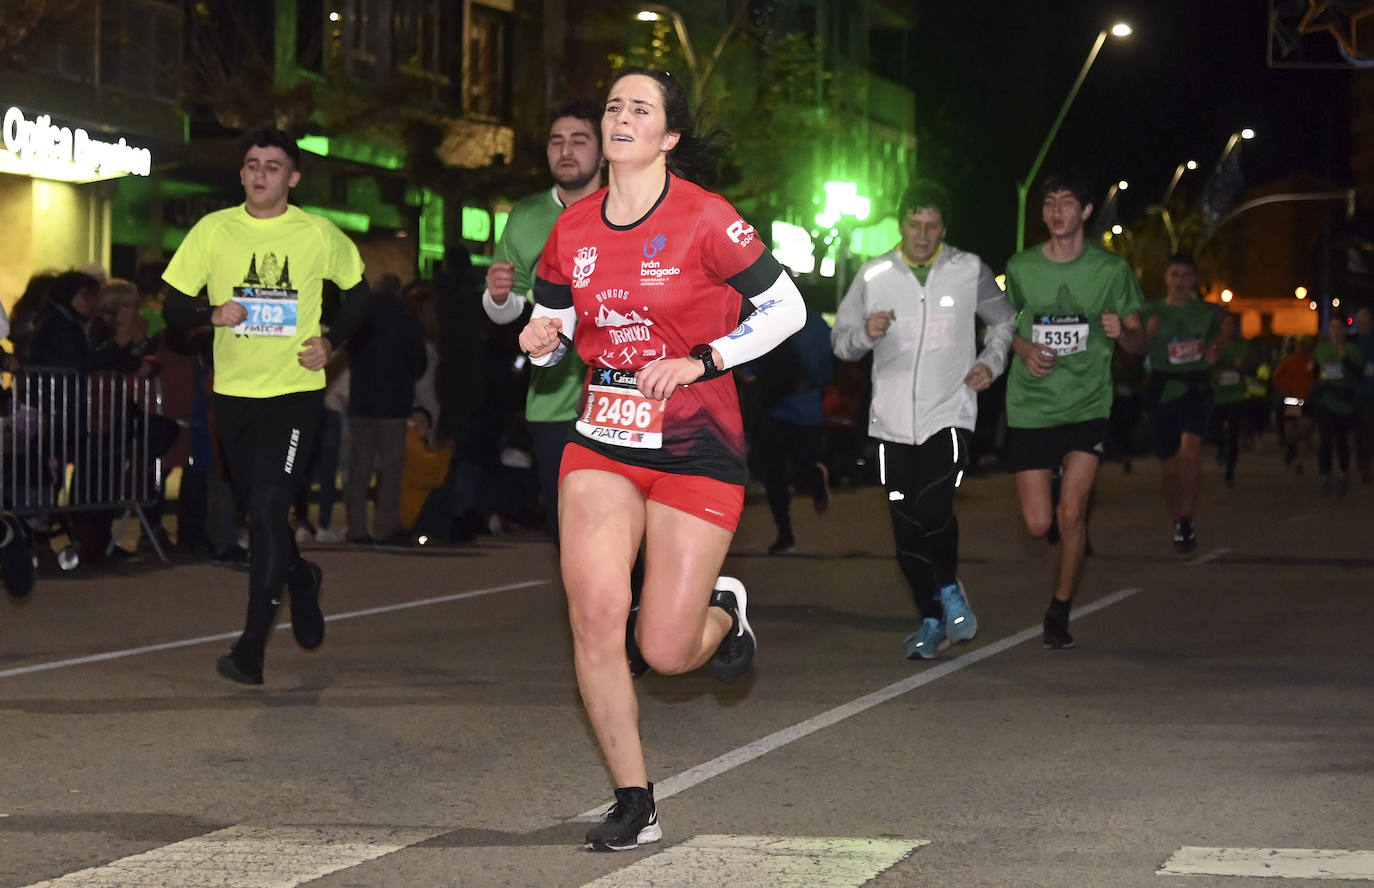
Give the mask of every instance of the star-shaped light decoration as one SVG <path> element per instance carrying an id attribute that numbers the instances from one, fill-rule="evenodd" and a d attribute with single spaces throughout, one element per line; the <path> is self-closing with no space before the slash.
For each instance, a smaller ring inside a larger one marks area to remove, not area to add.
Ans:
<path id="1" fill-rule="evenodd" d="M 1308 8 L 1296 28 L 1300 34 L 1314 34 L 1325 31 L 1331 34 L 1349 57 L 1358 58 L 1362 55 L 1358 48 L 1358 32 L 1361 21 L 1374 15 L 1374 0 L 1307 0 Z"/>

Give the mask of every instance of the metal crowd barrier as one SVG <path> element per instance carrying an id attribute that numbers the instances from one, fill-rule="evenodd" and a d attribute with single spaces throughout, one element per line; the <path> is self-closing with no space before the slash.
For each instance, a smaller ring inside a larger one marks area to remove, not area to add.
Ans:
<path id="1" fill-rule="evenodd" d="M 9 408 L 0 419 L 0 500 L 6 509 L 36 525 L 45 520 L 50 528 L 71 513 L 105 510 L 123 512 L 105 554 L 112 552 L 130 517 L 136 515 L 160 560 L 168 560 L 144 509 L 156 501 L 163 480 L 160 456 L 167 446 L 155 441 L 154 417 L 162 415 L 161 381 L 111 373 L 85 374 L 63 368 L 27 367 L 14 377 Z M 69 546 L 59 553 L 59 565 L 72 570 L 80 560 L 75 538 L 68 524 Z"/>

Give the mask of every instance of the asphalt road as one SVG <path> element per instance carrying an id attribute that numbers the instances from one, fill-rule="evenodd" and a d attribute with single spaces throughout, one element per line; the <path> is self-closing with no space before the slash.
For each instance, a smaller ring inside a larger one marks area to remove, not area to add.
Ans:
<path id="1" fill-rule="evenodd" d="M 1210 464 L 1195 554 L 1173 554 L 1153 460 L 1103 468 L 1090 525 L 1093 547 L 1076 605 L 1074 650 L 1045 651 L 1037 631 L 1051 585 L 1047 548 L 1021 532 L 1009 475 L 974 476 L 961 489 L 962 576 L 981 623 L 977 638 L 936 662 L 907 662 L 899 643 L 917 622 L 895 562 L 881 490 L 841 490 L 825 516 L 795 501 L 799 556 L 767 557 L 772 527 L 762 502 L 750 505 L 726 568 L 748 584 L 760 650 L 751 676 L 727 689 L 702 673 L 639 681 L 645 743 L 665 840 L 626 855 L 582 852 L 583 816 L 610 802 L 610 784 L 575 693 L 565 612 L 552 546 L 538 538 L 498 537 L 457 549 L 403 553 L 317 547 L 310 553 L 324 568 L 328 637 L 321 651 L 304 653 L 282 631 L 269 647 L 264 688 L 240 688 L 217 677 L 212 666 L 240 625 L 247 576 L 208 564 L 139 562 L 42 578 L 29 602 L 0 605 L 0 888 L 60 880 L 59 885 L 566 886 L 638 884 L 953 886 L 1246 886 L 1246 876 L 1158 874 L 1183 847 L 1374 851 L 1374 488 L 1358 487 L 1341 503 L 1317 497 L 1314 477 L 1284 473 L 1270 446 L 1243 461 L 1237 489 L 1226 490 Z M 692 839 L 717 836 L 844 839 L 908 849 L 867 874 L 833 875 L 838 852 L 813 853 L 792 882 L 753 869 L 693 876 Z M 616 875 L 658 857 L 664 867 L 654 876 Z M 1374 885 L 1370 875 L 1320 884 Z"/>

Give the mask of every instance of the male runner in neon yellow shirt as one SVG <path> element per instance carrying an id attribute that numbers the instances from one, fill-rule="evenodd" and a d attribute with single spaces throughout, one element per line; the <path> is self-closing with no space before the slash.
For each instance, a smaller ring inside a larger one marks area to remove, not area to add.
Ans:
<path id="1" fill-rule="evenodd" d="M 264 129 L 245 134 L 241 177 L 246 203 L 207 215 L 192 228 L 163 274 L 170 289 L 163 310 L 170 327 L 214 326 L 214 408 L 222 454 L 236 497 L 249 511 L 252 555 L 244 634 L 216 665 L 221 676 L 245 684 L 262 684 L 264 650 L 285 584 L 289 591 L 293 633 L 301 647 L 312 650 L 323 642 L 324 620 L 319 604 L 321 568 L 299 556 L 287 516 L 296 487 L 306 481 L 307 464 L 321 420 L 326 363 L 366 318 L 371 298 L 357 247 L 330 222 L 288 204 L 290 190 L 300 181 L 300 149 L 284 132 Z M 328 333 L 321 335 L 322 281 L 332 280 L 345 295 L 336 323 Z M 191 299 L 205 288 L 209 303 Z"/>

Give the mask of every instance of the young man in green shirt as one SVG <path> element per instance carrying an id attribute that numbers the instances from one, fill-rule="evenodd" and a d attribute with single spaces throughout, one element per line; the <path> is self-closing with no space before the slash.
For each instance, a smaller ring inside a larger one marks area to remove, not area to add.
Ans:
<path id="1" fill-rule="evenodd" d="M 1333 447 L 1338 461 L 1338 471 L 1335 476 L 1334 493 L 1339 498 L 1344 497 L 1348 489 L 1348 475 L 1350 459 L 1350 441 L 1355 419 L 1357 389 L 1365 369 L 1366 360 L 1359 346 L 1348 341 L 1347 321 L 1345 315 L 1335 314 L 1328 321 L 1328 337 L 1318 343 L 1313 353 L 1318 375 L 1317 387 L 1313 394 L 1316 406 L 1319 434 L 1318 462 L 1321 494 L 1325 496 L 1333 493 L 1332 468 Z"/>
<path id="2" fill-rule="evenodd" d="M 285 132 L 262 129 L 244 135 L 240 177 L 247 200 L 241 205 L 209 214 L 193 226 L 163 274 L 169 289 L 163 312 L 169 326 L 182 329 L 214 326 L 214 410 L 222 455 L 237 499 L 249 510 L 252 555 L 245 629 L 229 653 L 219 658 L 216 668 L 223 677 L 244 684 L 263 684 L 264 650 L 285 585 L 289 592 L 293 634 L 303 648 L 314 649 L 324 641 L 324 620 L 319 603 L 321 568 L 300 556 L 288 518 L 295 489 L 306 480 L 307 463 L 321 420 L 326 363 L 368 315 L 371 299 L 357 247 L 330 222 L 288 204 L 290 190 L 300 181 L 300 149 Z M 342 307 L 330 332 L 321 333 L 323 281 L 332 280 L 344 294 Z M 192 300 L 204 287 L 209 301 Z"/>
<path id="3" fill-rule="evenodd" d="M 1240 448 L 1240 442 L 1249 412 L 1247 378 L 1256 371 L 1253 344 L 1240 333 L 1240 316 L 1228 312 L 1222 318 L 1220 335 L 1216 343 L 1216 359 L 1212 367 L 1213 414 L 1221 434 L 1221 445 L 1219 460 L 1225 465 L 1225 482 L 1229 488 L 1233 486 Z"/>
<path id="4" fill-rule="evenodd" d="M 533 304 L 533 284 L 540 253 L 562 209 L 600 189 L 602 164 L 600 133 L 601 106 L 589 100 L 572 100 L 551 112 L 546 155 L 554 186 L 522 200 L 512 209 L 490 266 L 482 302 L 489 319 L 498 324 L 510 324 L 524 316 L 527 304 Z M 536 466 L 550 533 L 557 539 L 557 480 L 562 451 L 579 411 L 587 367 L 571 349 L 563 360 L 549 367 L 532 366 L 526 406 L 526 426 L 534 442 Z"/>
<path id="5" fill-rule="evenodd" d="M 1190 255 L 1180 253 L 1172 256 L 1164 274 L 1166 298 L 1146 305 L 1140 313 L 1149 341 L 1150 377 L 1146 400 L 1149 411 L 1149 423 L 1162 466 L 1164 501 L 1173 521 L 1173 546 L 1179 554 L 1191 552 L 1197 543 L 1194 521 L 1201 484 L 1201 449 L 1212 407 L 1211 366 L 1217 356 L 1213 346 L 1220 328 L 1216 310 L 1197 298 L 1197 268 Z"/>
<path id="6" fill-rule="evenodd" d="M 1133 353 L 1143 353 L 1146 335 L 1137 315 L 1143 300 L 1140 285 L 1123 259 L 1085 241 L 1084 224 L 1094 211 L 1086 185 L 1074 176 L 1050 175 L 1042 182 L 1042 217 L 1051 237 L 1011 258 L 1007 266 L 1007 294 L 1019 314 L 1012 348 L 1020 360 L 1012 362 L 1007 389 L 1007 454 L 1013 469 L 1024 523 L 1034 537 L 1045 537 L 1056 520 L 1060 537 L 1053 594 L 1044 622 L 1044 646 L 1055 649 L 1071 647 L 1074 642 L 1067 630 L 1069 609 L 1086 549 L 1086 511 L 1105 444 L 1113 390 L 1110 363 L 1116 341 Z M 1058 503 L 1054 502 L 1053 483 L 1056 472 L 1063 472 Z"/>

